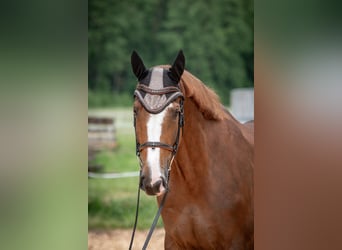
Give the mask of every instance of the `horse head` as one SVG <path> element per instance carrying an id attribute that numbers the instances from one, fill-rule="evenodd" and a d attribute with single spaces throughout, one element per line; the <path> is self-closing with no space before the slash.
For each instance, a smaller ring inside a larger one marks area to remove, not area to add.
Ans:
<path id="1" fill-rule="evenodd" d="M 176 154 L 181 137 L 180 131 L 184 121 L 183 114 L 183 100 L 184 98 L 179 86 L 180 79 L 184 71 L 185 61 L 182 51 L 179 52 L 177 57 L 172 66 L 168 68 L 162 67 L 154 67 L 147 70 L 142 60 L 134 50 L 131 57 L 131 63 L 133 72 L 138 80 L 138 84 L 134 94 L 135 98 L 134 105 L 134 122 L 136 138 L 136 152 L 140 162 L 141 171 L 140 182 L 140 187 L 149 195 L 161 195 L 167 190 L 169 173 L 172 162 Z"/>

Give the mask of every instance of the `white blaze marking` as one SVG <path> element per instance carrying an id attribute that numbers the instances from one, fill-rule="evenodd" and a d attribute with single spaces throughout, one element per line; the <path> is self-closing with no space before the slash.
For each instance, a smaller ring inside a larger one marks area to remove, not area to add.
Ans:
<path id="1" fill-rule="evenodd" d="M 172 102 L 170 105 L 161 112 L 157 114 L 150 114 L 147 124 L 147 140 L 150 142 L 160 142 L 163 121 L 168 108 L 173 106 Z M 161 170 L 160 165 L 161 167 L 160 158 L 160 148 L 156 146 L 155 150 L 148 146 L 147 151 L 147 162 L 149 169 L 150 167 L 151 178 L 151 182 L 152 184 L 159 180 L 161 175 Z"/>

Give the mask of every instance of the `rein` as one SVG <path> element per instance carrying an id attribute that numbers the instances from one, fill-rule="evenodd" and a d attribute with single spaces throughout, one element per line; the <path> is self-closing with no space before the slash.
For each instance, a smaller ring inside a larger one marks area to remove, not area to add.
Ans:
<path id="1" fill-rule="evenodd" d="M 181 97 L 177 133 L 175 141 L 173 145 L 168 144 L 160 142 L 152 142 L 148 141 L 141 144 L 137 141 L 137 135 L 136 138 L 136 154 L 139 160 L 140 167 L 142 167 L 142 161 L 140 157 L 140 154 L 142 150 L 149 147 L 154 148 L 158 147 L 170 151 L 172 154 L 171 159 L 169 163 L 168 169 L 166 171 L 166 189 L 159 207 L 142 248 L 144 250 L 146 249 L 151 238 L 160 216 L 165 203 L 166 198 L 169 191 L 169 182 L 171 167 L 172 164 L 178 149 L 179 143 L 180 133 L 181 127 L 183 130 L 184 122 L 184 107 L 183 103 L 184 99 L 183 95 L 177 87 L 167 87 L 157 91 L 144 87 L 139 84 L 136 91 L 138 90 L 142 90 L 147 93 L 155 95 L 166 94 L 170 92 L 175 93 L 174 98 L 168 100 L 168 104 L 175 100 L 176 98 Z M 136 211 L 135 220 L 132 233 L 129 249 L 130 250 L 132 249 L 136 228 L 138 219 L 138 215 L 140 199 L 141 175 L 142 171 L 140 169 L 138 190 Z M 136 134 L 136 116 L 134 113 L 134 120 L 135 136 Z M 144 106 L 147 111 L 151 111 Z M 139 98 L 140 102 L 142 100 Z M 167 106 L 165 104 L 164 108 Z"/>

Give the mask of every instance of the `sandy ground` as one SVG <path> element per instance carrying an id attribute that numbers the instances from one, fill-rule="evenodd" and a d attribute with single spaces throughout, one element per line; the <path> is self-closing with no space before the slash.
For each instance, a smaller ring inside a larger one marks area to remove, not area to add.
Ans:
<path id="1" fill-rule="evenodd" d="M 132 230 L 131 229 L 127 230 L 123 230 L 119 229 L 119 230 L 102 231 L 90 230 L 88 233 L 88 250 L 127 250 L 130 242 Z M 147 249 L 155 250 L 164 249 L 164 229 L 156 229 L 153 234 L 149 243 Z M 135 236 L 134 242 L 133 249 L 139 250 L 142 249 L 143 244 L 148 233 L 148 230 L 144 231 L 136 231 Z"/>

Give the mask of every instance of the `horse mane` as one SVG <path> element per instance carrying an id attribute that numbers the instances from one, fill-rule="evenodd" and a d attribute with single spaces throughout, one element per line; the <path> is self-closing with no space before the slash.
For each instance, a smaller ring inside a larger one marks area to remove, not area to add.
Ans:
<path id="1" fill-rule="evenodd" d="M 219 97 L 213 90 L 206 86 L 203 82 L 186 70 L 185 69 L 180 81 L 180 87 L 183 93 L 186 98 L 191 98 L 205 118 L 209 120 L 223 120 L 229 118 L 234 119 L 228 111 L 224 107 L 221 103 Z M 160 65 L 155 67 L 170 68 L 170 65 Z"/>
<path id="2" fill-rule="evenodd" d="M 181 78 L 180 85 L 184 90 L 183 92 L 187 98 L 191 98 L 205 118 L 211 120 L 223 120 L 228 118 L 228 114 L 225 110 L 223 105 L 221 104 L 219 96 L 211 89 L 208 87 L 200 80 L 189 72 L 185 70 Z"/>

